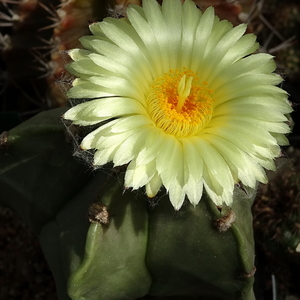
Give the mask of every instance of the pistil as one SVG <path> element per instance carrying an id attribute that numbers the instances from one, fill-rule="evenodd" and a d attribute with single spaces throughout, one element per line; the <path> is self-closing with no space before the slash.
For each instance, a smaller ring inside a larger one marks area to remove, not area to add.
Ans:
<path id="1" fill-rule="evenodd" d="M 181 112 L 182 108 L 184 105 L 187 98 L 190 94 L 190 90 L 191 91 L 193 77 L 188 77 L 190 78 L 186 79 L 186 75 L 183 75 L 178 84 L 177 93 L 178 91 L 178 100 L 177 104 L 176 109 L 177 112 Z"/>

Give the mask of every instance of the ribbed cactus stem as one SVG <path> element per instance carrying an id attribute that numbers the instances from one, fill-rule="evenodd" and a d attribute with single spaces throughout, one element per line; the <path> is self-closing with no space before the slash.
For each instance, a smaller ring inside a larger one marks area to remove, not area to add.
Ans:
<path id="1" fill-rule="evenodd" d="M 227 207 L 219 208 L 214 205 L 210 200 L 209 202 L 211 210 L 216 218 L 218 218 L 217 221 L 220 221 L 216 225 L 217 228 L 221 233 L 228 230 L 232 232 L 237 244 L 239 256 L 244 273 L 242 276 L 246 276 L 250 277 L 254 275 L 255 271 L 255 268 L 253 264 L 253 260 L 249 259 L 252 253 L 249 253 L 248 248 L 249 250 L 249 243 L 246 238 L 244 232 L 240 230 L 240 229 L 235 223 L 236 215 L 232 209 Z M 245 193 L 247 195 L 243 189 L 240 189 L 239 194 Z M 239 215 L 237 218 L 239 219 Z"/>
<path id="2" fill-rule="evenodd" d="M 245 236 L 238 227 L 234 224 L 232 224 L 232 230 L 236 239 L 239 251 L 240 258 L 245 272 L 245 276 L 253 276 L 255 271 L 255 268 L 253 264 L 254 263 L 249 260 L 249 254 L 247 250 L 247 243 L 245 237 Z"/>

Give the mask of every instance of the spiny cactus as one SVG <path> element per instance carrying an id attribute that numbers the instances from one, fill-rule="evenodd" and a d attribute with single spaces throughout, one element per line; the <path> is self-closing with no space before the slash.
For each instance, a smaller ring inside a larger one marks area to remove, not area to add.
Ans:
<path id="1" fill-rule="evenodd" d="M 1 90 L 2 110 L 6 111 L 10 111 L 18 109 L 20 114 L 27 114 L 32 115 L 49 107 L 48 99 L 46 95 L 47 89 L 45 82 L 45 76 L 47 76 L 47 71 L 43 68 L 41 64 L 32 62 L 41 58 L 33 54 L 33 49 L 41 45 L 41 41 L 39 38 L 39 30 L 43 27 L 48 26 L 50 21 L 47 18 L 47 13 L 34 1 L 1 1 L 0 6 L 1 11 L 0 20 L 0 26 L 1 30 L 0 39 L 1 61 L 1 68 L 2 86 Z M 44 32 L 45 40 L 49 37 L 48 33 Z"/>
<path id="2" fill-rule="evenodd" d="M 0 4 L 0 24 L 1 32 L 0 37 L 1 67 L 4 71 L 1 75 L 2 85 L 1 90 L 4 111 L 16 110 L 25 119 L 41 111 L 51 108 L 66 105 L 65 91 L 63 85 L 67 80 L 64 69 L 67 56 L 62 54 L 66 50 L 78 46 L 78 37 L 88 33 L 88 22 L 100 20 L 107 14 L 106 10 L 110 1 L 75 0 L 69 1 L 37 1 L 33 0 L 27 1 L 15 1 L 3 0 Z M 59 80 L 61 85 L 56 85 Z"/>

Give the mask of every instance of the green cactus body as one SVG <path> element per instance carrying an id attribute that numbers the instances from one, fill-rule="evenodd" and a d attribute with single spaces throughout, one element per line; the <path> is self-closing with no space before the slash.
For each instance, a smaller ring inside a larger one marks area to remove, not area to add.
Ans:
<path id="1" fill-rule="evenodd" d="M 171 205 L 167 195 L 163 194 L 149 203 L 143 194 L 122 190 L 122 174 L 108 169 L 102 169 L 92 174 L 70 154 L 72 146 L 65 141 L 64 126 L 59 121 L 59 116 L 63 114 L 64 109 L 58 109 L 41 114 L 17 127 L 2 137 L 0 159 L 2 167 L 0 175 L 1 203 L 14 209 L 39 236 L 44 253 L 56 280 L 58 296 L 60 300 L 108 300 L 137 299 L 143 297 L 178 297 L 182 299 L 231 300 L 236 299 L 255 300 L 252 290 L 254 267 L 253 263 L 254 259 L 251 206 L 255 191 L 236 188 L 233 208 L 216 208 L 205 195 L 196 208 L 187 203 L 177 213 Z M 102 219 L 100 214 L 94 219 L 100 223 L 89 222 L 87 215 L 90 204 L 99 202 L 104 209 Z"/>
<path id="2" fill-rule="evenodd" d="M 236 191 L 234 196 L 238 199 L 232 209 L 236 214 L 236 219 L 234 223 L 228 224 L 229 228 L 221 232 L 214 226 L 215 221 L 223 216 L 205 196 L 197 206 L 187 205 L 177 212 L 173 210 L 167 199 L 162 199 L 158 206 L 150 214 L 147 264 L 153 275 L 153 283 L 150 290 L 150 294 L 167 296 L 176 295 L 198 295 L 208 299 L 253 299 L 250 291 L 253 281 L 251 274 L 253 270 L 253 244 L 251 224 L 251 215 L 249 211 L 251 203 L 250 196 Z M 227 213 L 224 207 L 226 216 L 222 217 L 226 219 Z M 249 212 L 244 214 L 244 210 Z"/>

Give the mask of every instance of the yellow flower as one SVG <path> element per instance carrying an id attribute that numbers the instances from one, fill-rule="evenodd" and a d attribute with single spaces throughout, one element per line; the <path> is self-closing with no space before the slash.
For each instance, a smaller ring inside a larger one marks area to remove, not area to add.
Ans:
<path id="1" fill-rule="evenodd" d="M 125 176 L 125 186 L 137 189 L 145 186 L 148 197 L 154 197 L 163 185 L 169 194 L 170 200 L 176 210 L 180 209 L 186 196 L 194 206 L 201 200 L 203 188 L 216 205 L 231 205 L 234 185 L 239 182 L 254 189 L 257 181 L 266 182 L 265 169 L 275 169 L 273 159 L 280 154 L 280 145 L 288 144 L 284 134 L 290 132 L 285 115 L 291 111 L 286 92 L 275 86 L 283 80 L 274 72 L 275 64 L 270 55 L 261 53 L 251 55 L 258 47 L 253 34 L 244 35 L 246 28 L 244 24 L 235 27 L 227 21 L 220 21 L 211 7 L 202 13 L 191 0 L 187 0 L 182 4 L 180 0 L 164 0 L 161 7 L 155 0 L 143 0 L 143 7 L 132 5 L 127 9 L 127 18 L 118 20 L 109 18 L 89 26 L 93 35 L 79 39 L 86 50 L 75 49 L 68 52 L 74 61 L 68 67 L 69 72 L 77 76 L 68 94 L 69 98 L 89 99 L 65 112 L 64 118 L 83 126 L 100 123 L 98 128 L 87 135 L 80 144 L 83 149 L 95 149 L 94 166 L 101 166 L 111 161 L 117 166 L 128 164 Z"/>

